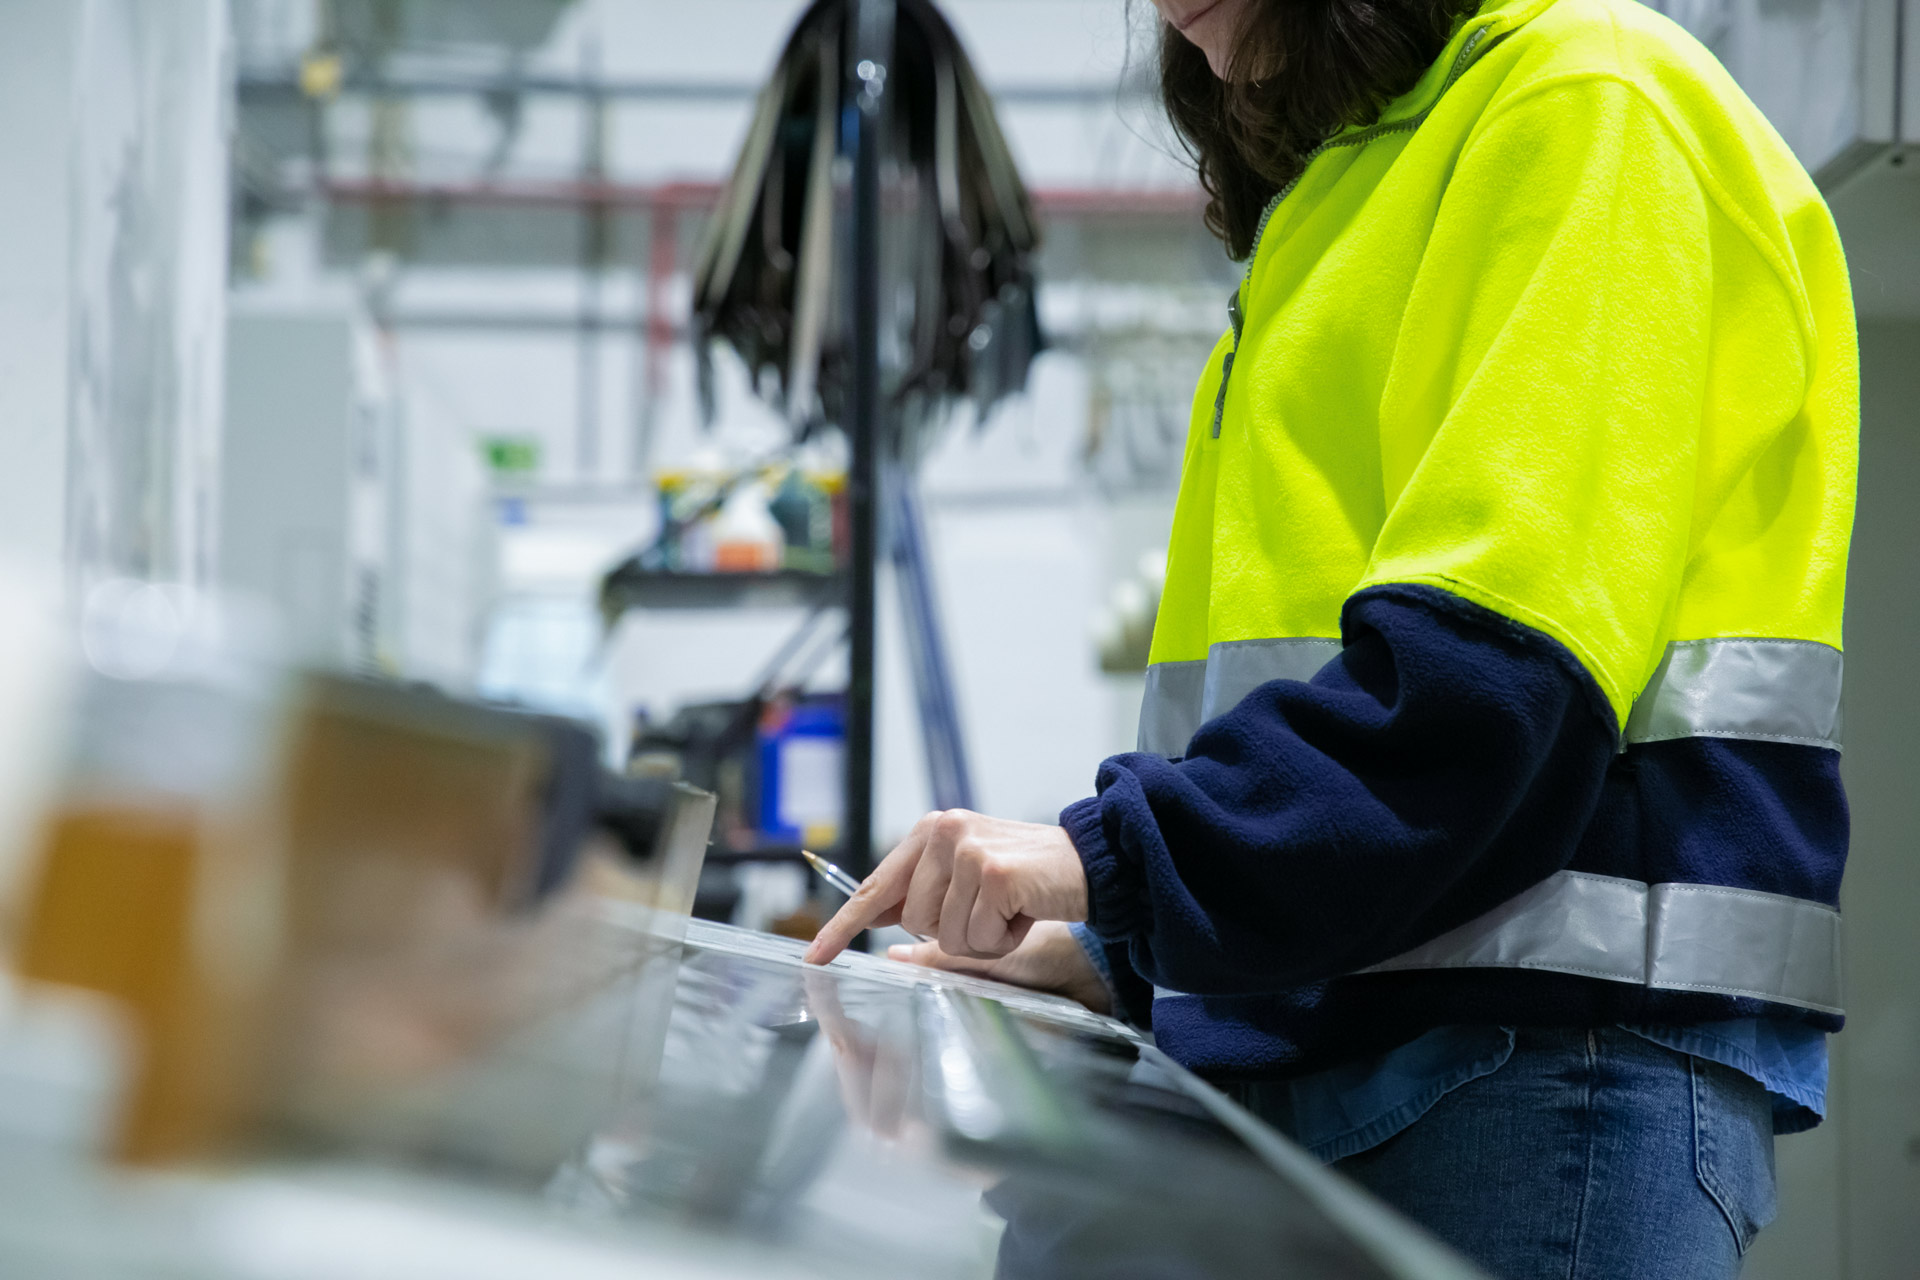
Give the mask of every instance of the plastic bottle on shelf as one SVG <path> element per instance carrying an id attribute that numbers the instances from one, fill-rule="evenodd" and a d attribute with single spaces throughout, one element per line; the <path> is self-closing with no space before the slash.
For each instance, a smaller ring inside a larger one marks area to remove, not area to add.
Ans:
<path id="1" fill-rule="evenodd" d="M 789 569 L 820 573 L 831 572 L 835 564 L 833 541 L 833 510 L 830 496 L 822 486 L 796 466 L 789 469 L 770 503 L 770 511 L 781 526 L 785 539 L 784 565 Z"/>
<path id="2" fill-rule="evenodd" d="M 771 513 L 768 492 L 762 483 L 754 481 L 740 484 L 729 494 L 713 524 L 714 568 L 716 572 L 771 572 L 781 567 L 785 546 L 785 539 L 779 523 Z"/>

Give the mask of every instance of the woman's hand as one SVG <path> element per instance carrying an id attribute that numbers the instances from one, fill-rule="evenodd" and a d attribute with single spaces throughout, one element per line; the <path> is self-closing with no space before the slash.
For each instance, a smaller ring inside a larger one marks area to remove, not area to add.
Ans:
<path id="1" fill-rule="evenodd" d="M 961 809 L 926 815 L 822 929 L 804 956 L 810 963 L 826 964 L 867 927 L 897 923 L 937 943 L 948 956 L 987 959 L 1009 955 L 1026 937 L 1037 920 L 1077 921 L 1086 919 L 1088 890 L 1078 854 L 1062 827 L 992 818 Z"/>
<path id="2" fill-rule="evenodd" d="M 958 973 L 970 974 L 1073 999 L 1097 1013 L 1111 1013 L 1111 1001 L 1107 987 L 1068 925 L 1060 921 L 1037 921 L 1019 946 L 1002 957 L 986 960 L 952 956 L 932 942 L 889 947 L 889 958 Z"/>

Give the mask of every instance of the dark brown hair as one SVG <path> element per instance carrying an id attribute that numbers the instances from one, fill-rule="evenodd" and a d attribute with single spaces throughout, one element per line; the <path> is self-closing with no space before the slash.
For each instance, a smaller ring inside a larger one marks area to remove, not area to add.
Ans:
<path id="1" fill-rule="evenodd" d="M 1371 123 L 1392 99 L 1408 91 L 1443 50 L 1459 18 L 1477 11 L 1482 0 L 1248 0 L 1225 79 L 1215 76 L 1202 52 L 1169 24 L 1161 22 L 1160 75 L 1163 105 L 1210 198 L 1206 222 L 1237 260 L 1251 253 L 1261 213 L 1274 195 L 1300 173 L 1306 154 L 1344 126 Z"/>

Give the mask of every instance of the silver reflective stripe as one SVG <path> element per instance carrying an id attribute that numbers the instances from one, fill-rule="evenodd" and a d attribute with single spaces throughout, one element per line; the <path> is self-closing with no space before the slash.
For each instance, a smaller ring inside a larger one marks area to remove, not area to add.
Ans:
<path id="1" fill-rule="evenodd" d="M 1626 879 L 1563 870 L 1478 918 L 1422 946 L 1360 972 L 1368 973 L 1441 968 L 1516 968 L 1561 972 L 1660 989 L 1698 991 L 1745 997 L 1840 1014 L 1839 912 L 1820 903 L 1752 890 L 1674 883 L 1652 885 Z"/>
<path id="2" fill-rule="evenodd" d="M 1138 733 L 1138 750 L 1170 757 L 1184 756 L 1187 744 L 1200 725 L 1207 664 L 1205 660 L 1156 663 L 1147 669 Z"/>
<path id="3" fill-rule="evenodd" d="M 1624 736 L 1629 744 L 1698 736 L 1773 741 L 1839 749 L 1841 736 L 1840 698 L 1843 662 L 1841 651 L 1817 642 L 1774 639 L 1739 638 L 1690 641 L 1671 644 L 1656 672 L 1631 709 Z"/>
<path id="4" fill-rule="evenodd" d="M 1226 712 L 1261 684 L 1277 679 L 1308 680 L 1341 651 L 1341 642 L 1326 638 L 1278 638 L 1220 642 L 1210 647 L 1208 659 L 1156 664 L 1148 669 L 1140 722 L 1139 749 L 1171 757 L 1184 755 L 1190 740 L 1204 722 Z"/>
<path id="5" fill-rule="evenodd" d="M 1276 679 L 1308 680 L 1342 651 L 1340 640 L 1319 638 L 1290 638 L 1282 639 L 1253 639 L 1213 644 L 1208 653 L 1201 722 L 1226 713 L 1260 685 Z"/>

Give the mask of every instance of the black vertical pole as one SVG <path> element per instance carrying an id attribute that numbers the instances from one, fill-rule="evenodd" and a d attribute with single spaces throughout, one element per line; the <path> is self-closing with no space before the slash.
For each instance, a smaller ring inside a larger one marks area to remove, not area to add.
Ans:
<path id="1" fill-rule="evenodd" d="M 847 87 L 851 130 L 852 190 L 850 235 L 852 372 L 849 409 L 850 460 L 848 494 L 850 523 L 849 606 L 849 680 L 846 703 L 846 774 L 842 860 L 855 874 L 864 875 L 871 867 L 874 852 L 872 832 L 876 602 L 875 579 L 878 550 L 879 461 L 882 413 L 879 352 L 881 319 L 880 242 L 881 138 L 885 87 L 893 41 L 894 0 L 852 0 Z"/>

